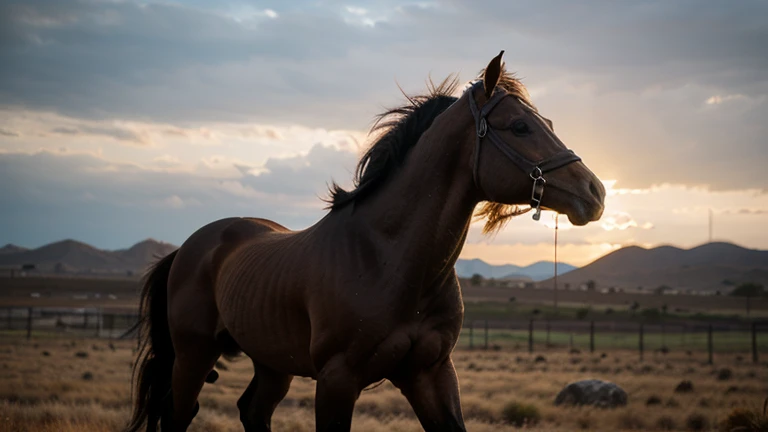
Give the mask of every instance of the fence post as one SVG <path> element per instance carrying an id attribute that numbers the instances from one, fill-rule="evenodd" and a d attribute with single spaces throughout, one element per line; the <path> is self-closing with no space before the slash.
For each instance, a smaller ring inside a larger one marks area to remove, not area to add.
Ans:
<path id="1" fill-rule="evenodd" d="M 590 326 L 590 352 L 593 353 L 594 353 L 595 346 L 594 345 L 594 321 L 591 321 Z"/>
<path id="2" fill-rule="evenodd" d="M 533 326 L 534 320 L 530 318 L 529 323 L 529 339 L 528 343 L 529 347 L 529 353 L 533 353 Z"/>
<path id="3" fill-rule="evenodd" d="M 32 324 L 33 308 L 29 306 L 28 310 L 27 329 L 27 340 L 31 340 Z"/>
<path id="4" fill-rule="evenodd" d="M 644 343 L 644 330 L 643 325 L 641 322 L 639 329 L 639 353 L 641 363 L 643 361 Z"/>
<path id="5" fill-rule="evenodd" d="M 484 331 L 484 349 L 487 350 L 488 350 L 488 343 L 489 333 L 488 322 L 489 321 L 485 320 Z"/>
<path id="6" fill-rule="evenodd" d="M 97 311 L 97 324 L 96 337 L 100 339 L 101 335 L 103 327 L 103 311 L 101 307 L 99 307 Z"/>
<path id="7" fill-rule="evenodd" d="M 108 321 L 108 326 L 109 338 L 110 342 L 112 341 L 113 337 L 114 323 L 116 316 L 115 314 L 110 314 L 112 315 L 107 315 Z"/>
<path id="8" fill-rule="evenodd" d="M 708 364 L 713 364 L 713 329 L 712 324 L 709 324 L 708 329 Z"/>
<path id="9" fill-rule="evenodd" d="M 757 364 L 758 362 L 757 338 L 757 323 L 753 322 L 751 326 L 751 333 L 752 353 L 752 357 L 753 363 Z"/>
<path id="10" fill-rule="evenodd" d="M 470 321 L 469 332 L 469 346 L 470 350 L 473 349 L 473 323 L 474 322 Z"/>

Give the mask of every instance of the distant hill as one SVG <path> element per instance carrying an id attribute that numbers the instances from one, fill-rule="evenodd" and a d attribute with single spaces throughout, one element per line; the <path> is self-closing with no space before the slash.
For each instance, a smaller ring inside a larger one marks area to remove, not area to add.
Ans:
<path id="1" fill-rule="evenodd" d="M 491 278 L 500 279 L 504 278 L 513 279 L 527 279 L 535 281 L 540 281 L 552 277 L 554 273 L 554 266 L 553 262 L 547 261 L 541 261 L 524 267 L 516 266 L 511 264 L 501 265 L 491 265 L 480 259 L 473 259 L 469 260 L 459 259 L 455 266 L 458 276 L 464 278 L 469 278 L 475 274 L 479 274 L 485 278 Z M 565 263 L 558 263 L 558 275 L 563 275 L 577 268 L 573 266 Z"/>
<path id="2" fill-rule="evenodd" d="M 676 290 L 711 291 L 727 292 L 736 284 L 744 282 L 753 282 L 768 285 L 768 251 L 747 249 L 730 243 L 709 243 L 690 249 L 684 249 L 668 246 L 664 246 L 648 249 L 635 246 L 626 247 L 613 252 L 585 266 L 560 277 L 558 283 L 561 287 L 567 283 L 574 287 L 585 283 L 590 280 L 596 281 L 598 290 L 613 287 L 625 289 L 641 289 L 649 291 L 664 285 Z M 552 280 L 548 279 L 539 284 L 544 287 L 552 286 Z"/>
<path id="3" fill-rule="evenodd" d="M 1 248 L 0 249 L 0 255 L 5 254 L 22 252 L 28 250 L 28 249 L 12 244 L 7 244 Z"/>
<path id="4" fill-rule="evenodd" d="M 151 239 L 140 242 L 128 249 L 114 251 L 102 250 L 78 241 L 69 239 L 49 244 L 35 249 L 28 249 L 9 244 L 0 250 L 0 266 L 16 266 L 26 264 L 35 264 L 37 271 L 47 273 L 125 274 L 130 272 L 141 273 L 156 257 L 165 256 L 178 247 Z"/>

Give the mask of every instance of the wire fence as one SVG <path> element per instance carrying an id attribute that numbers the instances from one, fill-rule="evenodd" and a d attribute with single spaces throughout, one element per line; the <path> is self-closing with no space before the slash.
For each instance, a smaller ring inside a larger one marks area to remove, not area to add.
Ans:
<path id="1" fill-rule="evenodd" d="M 9 307 L 0 310 L 0 329 L 0 334 L 13 337 L 40 338 L 118 338 L 135 337 L 135 332 L 129 332 L 138 321 L 139 317 L 135 310 L 120 310 L 97 308 L 52 308 L 27 307 L 21 308 Z"/>
<path id="2" fill-rule="evenodd" d="M 530 353 L 568 349 L 572 352 L 584 352 L 597 353 L 612 349 L 636 350 L 641 360 L 647 355 L 681 353 L 692 357 L 697 356 L 712 364 L 716 353 L 740 354 L 758 364 L 761 355 L 768 356 L 768 321 L 755 321 L 750 323 L 708 324 L 680 324 L 592 321 L 529 319 L 531 320 L 503 321 L 474 320 L 465 322 L 457 348 L 475 350 L 505 350 L 526 351 Z"/>
<path id="3" fill-rule="evenodd" d="M 756 363 L 768 355 L 768 321 L 754 321 L 750 323 L 684 324 L 644 323 L 621 321 L 605 321 L 521 319 L 503 321 L 481 320 L 466 320 L 456 349 L 526 351 L 530 353 L 559 350 L 594 353 L 613 349 L 636 350 L 641 360 L 649 354 L 677 352 L 699 357 L 712 364 L 717 353 L 741 354 Z M 136 332 L 132 331 L 139 318 L 135 309 L 27 307 L 7 307 L 0 310 L 0 334 L 7 337 L 34 338 L 136 338 Z"/>

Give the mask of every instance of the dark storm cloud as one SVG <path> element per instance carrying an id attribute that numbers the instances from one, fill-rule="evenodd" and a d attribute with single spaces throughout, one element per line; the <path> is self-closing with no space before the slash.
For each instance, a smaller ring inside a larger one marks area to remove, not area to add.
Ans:
<path id="1" fill-rule="evenodd" d="M 565 133 L 593 124 L 595 142 L 583 139 L 576 143 L 578 152 L 591 155 L 601 173 L 620 180 L 621 187 L 646 187 L 654 183 L 677 182 L 723 188 L 768 187 L 763 167 L 768 157 L 764 137 L 768 135 L 768 53 L 768 3 L 761 1 L 653 1 L 635 2 L 543 0 L 536 3 L 500 0 L 478 4 L 461 1 L 422 3 L 265 2 L 256 7 L 242 2 L 208 3 L 62 2 L 41 0 L 0 4 L 0 105 L 53 110 L 76 117 L 135 119 L 172 123 L 255 120 L 264 123 L 292 123 L 329 128 L 363 129 L 382 107 L 398 100 L 395 79 L 407 89 L 421 89 L 428 73 L 439 79 L 454 71 L 469 79 L 500 49 L 507 49 L 508 68 L 520 71 L 527 84 L 544 88 L 555 82 L 587 90 L 571 103 L 562 92 L 537 97 Z M 720 105 L 704 106 L 710 97 L 724 98 Z M 276 18 L 270 18 L 265 9 L 275 10 Z M 348 5 L 366 9 L 350 12 Z"/>

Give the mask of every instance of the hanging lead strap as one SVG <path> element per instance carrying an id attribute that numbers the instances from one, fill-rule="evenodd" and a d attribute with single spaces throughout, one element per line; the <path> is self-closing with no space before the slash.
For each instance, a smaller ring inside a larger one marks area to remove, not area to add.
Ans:
<path id="1" fill-rule="evenodd" d="M 542 171 L 538 166 L 530 173 L 530 177 L 534 180 L 533 185 L 530 207 L 534 209 L 533 220 L 539 221 L 541 214 L 541 201 L 543 197 L 544 188 L 546 181 L 543 177 Z"/>

